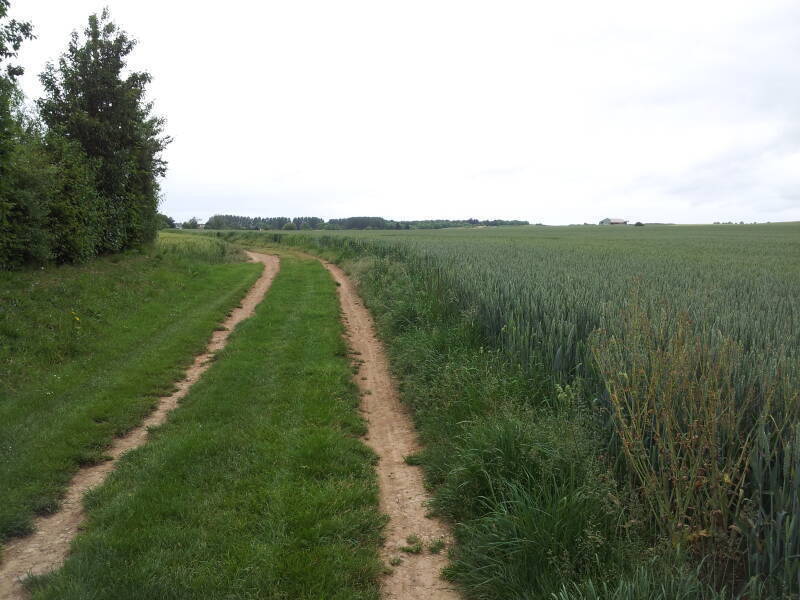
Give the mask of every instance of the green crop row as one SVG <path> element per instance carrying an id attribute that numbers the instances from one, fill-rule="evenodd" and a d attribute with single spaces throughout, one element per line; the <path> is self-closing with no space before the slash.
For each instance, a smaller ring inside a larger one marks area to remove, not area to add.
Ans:
<path id="1" fill-rule="evenodd" d="M 422 232 L 367 232 L 323 235 L 238 233 L 219 234 L 241 240 L 253 235 L 348 256 L 371 256 L 404 264 L 420 291 L 436 301 L 433 310 L 468 321 L 481 335 L 483 341 L 529 375 L 545 373 L 551 385 L 571 385 L 582 391 L 603 431 L 616 478 L 634 491 L 648 509 L 650 530 L 702 564 L 705 577 L 721 588 L 762 587 L 770 598 L 800 594 L 800 257 L 800 224 L 779 224 L 756 226 L 609 228 L 587 227 L 539 227 Z"/>

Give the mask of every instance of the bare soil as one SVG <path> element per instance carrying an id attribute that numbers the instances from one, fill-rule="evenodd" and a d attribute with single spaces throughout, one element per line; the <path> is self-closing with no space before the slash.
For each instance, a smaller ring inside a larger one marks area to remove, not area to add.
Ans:
<path id="1" fill-rule="evenodd" d="M 164 423 L 168 415 L 210 366 L 213 355 L 226 345 L 228 337 L 237 324 L 252 315 L 256 307 L 263 298 L 279 269 L 279 260 L 276 256 L 247 252 L 249 260 L 264 263 L 264 271 L 237 308 L 232 311 L 219 330 L 214 331 L 205 352 L 197 356 L 171 395 L 160 398 L 156 407 L 139 426 L 113 442 L 107 453 L 111 457 L 108 461 L 80 469 L 70 482 L 61 506 L 57 513 L 35 519 L 35 530 L 31 535 L 10 541 L 4 549 L 0 566 L 0 600 L 16 600 L 25 598 L 25 591 L 22 583 L 25 577 L 47 573 L 60 567 L 68 555 L 70 544 L 79 531 L 84 518 L 82 499 L 86 492 L 101 484 L 116 466 L 118 460 L 125 452 L 142 446 L 147 440 L 148 430 Z"/>
<path id="2" fill-rule="evenodd" d="M 336 265 L 324 263 L 337 283 L 348 343 L 360 368 L 354 379 L 362 393 L 361 409 L 368 424 L 368 433 L 364 440 L 379 456 L 377 471 L 380 489 L 380 508 L 389 517 L 382 557 L 387 564 L 401 560 L 382 581 L 382 595 L 387 600 L 456 600 L 460 596 L 440 575 L 447 562 L 445 548 L 440 554 L 431 554 L 428 548 L 431 542 L 442 540 L 449 546 L 452 537 L 446 525 L 439 520 L 426 516 L 429 497 L 424 487 L 420 467 L 407 465 L 403 458 L 418 451 L 419 446 L 411 419 L 401 403 L 389 370 L 389 365 L 381 343 L 377 338 L 371 317 L 348 278 Z M 417 536 L 423 541 L 423 551 L 417 555 L 400 549 L 408 545 L 408 536 Z"/>

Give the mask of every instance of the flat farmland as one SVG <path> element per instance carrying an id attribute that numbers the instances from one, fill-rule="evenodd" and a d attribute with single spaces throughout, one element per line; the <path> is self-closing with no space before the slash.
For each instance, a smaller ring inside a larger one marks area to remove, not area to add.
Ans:
<path id="1" fill-rule="evenodd" d="M 765 225 L 457 228 L 441 230 L 294 233 L 219 232 L 231 241 L 263 238 L 307 248 L 342 262 L 357 281 L 380 326 L 407 402 L 412 408 L 426 446 L 419 458 L 435 491 L 438 510 L 458 524 L 451 575 L 480 598 L 528 597 L 524 593 L 589 594 L 638 563 L 628 553 L 658 557 L 648 572 L 621 576 L 631 585 L 652 578 L 714 588 L 777 597 L 797 594 L 800 545 L 800 429 L 800 223 Z M 536 513 L 552 515 L 564 511 L 563 531 Z M 576 506 L 552 506 L 548 503 L 572 496 Z M 542 535 L 553 539 L 553 547 L 542 550 Z M 624 594 L 625 582 L 612 593 Z"/>
<path id="2" fill-rule="evenodd" d="M 795 598 L 800 588 L 800 323 L 800 224 L 755 226 L 496 227 L 435 230 L 295 232 L 221 231 L 163 233 L 153 248 L 79 266 L 5 274 L 3 331 L 5 475 L 7 562 L 41 554 L 41 520 L 62 514 L 73 487 L 70 477 L 108 462 L 109 477 L 86 494 L 78 527 L 64 533 L 69 547 L 63 557 L 0 590 L 10 598 L 120 597 L 433 598 L 600 600 L 705 600 Z M 206 367 L 142 443 L 119 457 L 112 450 L 170 391 L 185 385 L 179 374 L 238 302 L 251 305 L 252 315 L 230 331 L 230 344 L 207 355 Z M 245 248 L 279 273 L 261 288 L 263 300 L 248 302 L 261 267 L 243 262 Z"/>

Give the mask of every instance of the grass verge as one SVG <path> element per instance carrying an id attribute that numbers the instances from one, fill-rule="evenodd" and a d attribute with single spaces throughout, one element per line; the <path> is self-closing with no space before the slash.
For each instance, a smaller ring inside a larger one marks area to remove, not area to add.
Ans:
<path id="1" fill-rule="evenodd" d="M 147 252 L 99 259 L 85 265 L 0 274 L 0 492 L 0 540 L 29 532 L 33 515 L 54 512 L 68 480 L 80 466 L 101 460 L 111 439 L 138 424 L 162 394 L 167 394 L 195 354 L 203 350 L 212 330 L 238 302 L 259 275 L 260 266 L 242 263 L 242 253 L 217 240 L 165 235 Z"/>
<path id="2" fill-rule="evenodd" d="M 147 445 L 125 456 L 104 485 L 88 497 L 88 525 L 76 542 L 63 570 L 33 582 L 33 598 L 171 598 L 378 599 L 377 579 L 383 568 L 377 554 L 383 520 L 378 510 L 372 452 L 356 438 L 364 432 L 344 344 L 335 287 L 327 272 L 315 261 L 283 257 L 281 270 L 255 316 L 239 325 L 210 371 L 197 383 L 165 425 L 155 431 Z"/>

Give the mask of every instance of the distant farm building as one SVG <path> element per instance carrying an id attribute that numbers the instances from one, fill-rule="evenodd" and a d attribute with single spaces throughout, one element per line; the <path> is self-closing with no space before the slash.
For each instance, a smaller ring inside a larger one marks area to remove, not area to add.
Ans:
<path id="1" fill-rule="evenodd" d="M 601 225 L 627 225 L 628 221 L 623 219 L 613 218 L 605 218 L 598 223 Z"/>

